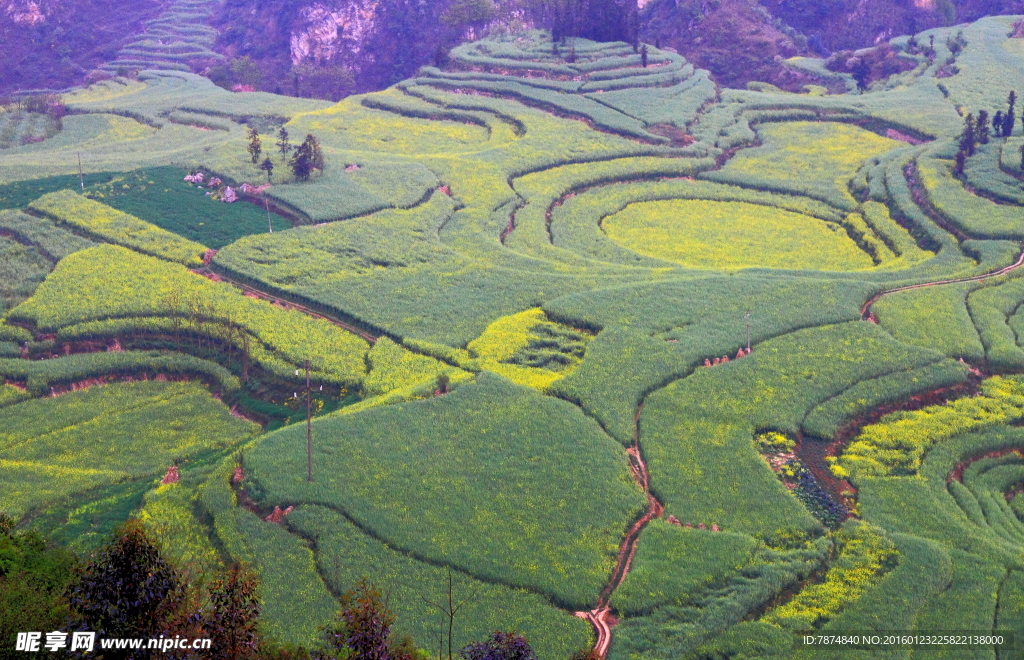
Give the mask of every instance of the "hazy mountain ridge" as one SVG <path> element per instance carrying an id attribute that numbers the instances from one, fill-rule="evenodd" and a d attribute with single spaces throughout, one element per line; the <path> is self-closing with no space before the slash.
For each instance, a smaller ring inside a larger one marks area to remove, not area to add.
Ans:
<path id="1" fill-rule="evenodd" d="M 442 62 L 451 46 L 490 34 L 540 26 L 601 40 L 641 40 L 676 49 L 727 86 L 741 86 L 754 79 L 792 89 L 816 81 L 781 64 L 781 60 L 797 55 L 825 56 L 835 51 L 868 47 L 899 35 L 975 19 L 986 14 L 1024 13 L 1024 0 L 674 0 L 579 0 L 552 2 L 531 0 L 226 0 L 217 5 L 209 23 L 220 32 L 213 49 L 231 60 L 248 57 L 241 67 L 224 66 L 209 58 L 186 63 L 192 70 L 207 74 L 222 86 L 242 85 L 291 95 L 339 97 L 346 93 L 378 90 L 414 74 L 420 66 Z M 106 0 L 1 0 L 0 9 L 0 94 L 20 89 L 61 88 L 82 82 L 90 71 L 115 59 L 119 49 L 140 35 L 143 21 L 157 16 L 171 4 L 150 0 L 122 4 Z"/>

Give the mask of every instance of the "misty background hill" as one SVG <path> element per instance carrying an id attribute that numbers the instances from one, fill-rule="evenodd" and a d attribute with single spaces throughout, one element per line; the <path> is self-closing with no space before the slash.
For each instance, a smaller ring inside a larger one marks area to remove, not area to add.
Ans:
<path id="1" fill-rule="evenodd" d="M 414 74 L 421 65 L 443 64 L 451 47 L 489 34 L 534 27 L 553 30 L 558 36 L 647 43 L 672 48 L 711 73 L 720 85 L 741 87 L 750 81 L 764 81 L 795 90 L 812 81 L 780 63 L 796 55 L 821 57 L 880 44 L 895 36 L 971 21 L 986 15 L 1024 13 L 1024 0 L 599 0 L 139 0 L 128 3 L 111 0 L 0 0 L 0 93 L 40 89 L 57 90 L 112 74 L 126 74 L 142 68 L 172 68 L 202 73 L 225 87 L 338 100 L 346 94 L 379 90 Z M 892 73 L 882 66 L 879 74 Z"/>

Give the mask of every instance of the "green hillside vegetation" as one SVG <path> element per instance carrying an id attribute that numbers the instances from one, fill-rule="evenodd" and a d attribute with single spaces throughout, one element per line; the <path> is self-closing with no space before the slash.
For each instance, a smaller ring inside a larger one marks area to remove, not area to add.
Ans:
<path id="1" fill-rule="evenodd" d="M 16 516 L 101 486 L 160 475 L 175 461 L 186 461 L 204 453 L 223 452 L 253 436 L 257 426 L 234 417 L 203 388 L 188 383 L 150 382 L 114 384 L 50 398 L 37 399 L 5 407 L 0 435 L 0 465 L 6 486 L 0 501 L 0 507 Z"/>
<path id="2" fill-rule="evenodd" d="M 539 30 L 498 35 L 453 48 L 445 61 L 383 91 L 330 102 L 224 89 L 183 69 L 212 51 L 207 0 L 176 0 L 107 66 L 119 76 L 61 95 L 69 112 L 58 127 L 0 113 L 0 407 L 1 509 L 84 552 L 132 515 L 198 574 L 241 560 L 258 573 L 265 630 L 279 641 L 312 649 L 338 607 L 338 597 L 364 575 L 393 598 L 396 628 L 423 649 L 436 648 L 439 616 L 421 597 L 440 598 L 451 567 L 456 593 L 477 593 L 454 628 L 458 645 L 503 629 L 523 632 L 543 660 L 563 660 L 595 639 L 576 612 L 615 617 L 608 660 L 826 657 L 792 647 L 792 632 L 1023 628 L 1024 497 L 1021 373 L 1024 369 L 1024 284 L 1021 278 L 1020 105 L 1011 131 L 965 137 L 966 116 L 1006 116 L 1010 91 L 1024 93 L 1024 52 L 1010 35 L 1016 17 L 996 17 L 892 40 L 891 47 L 916 67 L 854 94 L 855 80 L 810 57 L 786 65 L 843 94 L 723 89 L 679 54 L 650 45 L 558 40 Z M 182 178 L 195 171 L 234 187 L 271 183 L 256 202 L 222 203 Z M 288 163 L 306 135 L 317 137 L 325 163 L 301 182 Z M 304 364 L 310 361 L 313 481 L 307 479 Z M 247 150 L 254 129 L 274 173 L 259 168 Z M 155 484 L 171 463 L 181 464 L 180 483 Z"/>
<path id="3" fill-rule="evenodd" d="M 193 274 L 180 265 L 141 255 L 117 246 L 99 246 L 63 259 L 57 269 L 32 298 L 10 312 L 9 318 L 26 322 L 49 331 L 59 331 L 64 339 L 90 339 L 127 336 L 146 331 L 179 335 L 194 334 L 216 338 L 227 351 L 248 351 L 247 355 L 272 373 L 285 377 L 308 358 L 319 382 L 357 386 L 365 372 L 364 356 L 367 346 L 364 340 L 323 320 L 313 319 L 301 314 L 291 314 L 267 302 L 246 297 L 233 288 Z M 76 304 L 66 305 L 69 294 Z"/>
<path id="4" fill-rule="evenodd" d="M 207 248 L 200 244 L 184 239 L 177 235 L 69 191 L 46 194 L 28 206 L 31 211 L 53 218 L 60 224 L 71 227 L 98 240 L 124 245 L 143 253 L 195 267 L 201 264 Z"/>
<path id="5" fill-rule="evenodd" d="M 305 481 L 305 444 L 296 440 L 305 431 L 296 427 L 275 432 L 245 456 L 267 506 L 300 502 L 320 503 L 345 513 L 373 535 L 417 557 L 448 564 L 492 582 L 537 591 L 568 607 L 586 609 L 593 604 L 610 569 L 621 530 L 644 503 L 626 468 L 622 448 L 570 404 L 545 397 L 490 374 L 482 374 L 475 384 L 463 385 L 450 394 L 425 401 L 401 404 L 320 420 L 315 426 L 322 443 L 315 447 L 319 478 L 311 485 Z M 562 459 L 567 451 L 578 457 L 570 464 Z"/>

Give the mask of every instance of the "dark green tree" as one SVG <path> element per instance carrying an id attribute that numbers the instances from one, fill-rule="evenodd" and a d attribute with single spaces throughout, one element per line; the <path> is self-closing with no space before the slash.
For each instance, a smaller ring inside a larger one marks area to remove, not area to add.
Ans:
<path id="1" fill-rule="evenodd" d="M 460 650 L 460 656 L 465 660 L 537 660 L 536 656 L 526 639 L 518 634 L 495 631 L 490 638 L 483 642 L 479 642 L 468 645 Z"/>
<path id="2" fill-rule="evenodd" d="M 1002 137 L 1011 137 L 1015 123 L 1015 109 L 1016 95 L 1015 91 L 1010 91 L 1008 98 L 1008 110 L 1003 118 L 1002 133 Z"/>
<path id="3" fill-rule="evenodd" d="M 969 113 L 965 118 L 965 126 L 960 141 L 960 150 L 964 152 L 968 156 L 974 155 L 975 151 L 977 137 L 975 120 L 973 114 Z"/>
<path id="4" fill-rule="evenodd" d="M 211 660 L 257 660 L 260 639 L 256 628 L 262 610 L 257 593 L 258 579 L 253 572 L 237 564 L 233 564 L 215 577 L 210 587 L 209 608 L 202 621 L 202 629 L 211 641 L 211 650 L 204 653 Z"/>
<path id="5" fill-rule="evenodd" d="M 963 175 L 967 157 L 966 152 L 962 149 L 957 151 L 955 159 L 954 171 L 957 176 L 961 176 Z"/>
<path id="6" fill-rule="evenodd" d="M 337 101 L 352 93 L 355 88 L 355 80 L 351 71 L 343 66 L 311 65 L 297 65 L 292 69 L 296 90 L 296 96 L 315 98 L 332 101 Z"/>
<path id="7" fill-rule="evenodd" d="M 276 145 L 282 156 L 282 160 L 286 162 L 290 153 L 294 150 L 294 146 L 289 141 L 289 134 L 286 128 L 282 127 L 278 132 Z"/>
<path id="8" fill-rule="evenodd" d="M 239 58 L 232 60 L 229 66 L 233 79 L 239 84 L 257 91 L 262 83 L 263 74 L 256 62 L 250 56 L 244 56 Z"/>
<path id="9" fill-rule="evenodd" d="M 35 631 L 49 631 L 61 629 L 70 613 L 61 596 L 74 576 L 75 557 L 72 553 L 49 544 L 37 531 L 14 531 L 15 519 L 0 511 L 0 660 L 22 660 L 27 654 L 14 651 L 14 641 L 18 632 Z"/>
<path id="10" fill-rule="evenodd" d="M 311 156 L 304 143 L 298 147 L 288 163 L 295 179 L 299 181 L 308 181 L 312 172 Z"/>
<path id="11" fill-rule="evenodd" d="M 272 182 L 272 175 L 275 166 L 268 155 L 262 162 L 259 166 L 261 170 L 265 171 L 267 176 L 268 182 Z"/>
<path id="12" fill-rule="evenodd" d="M 395 618 L 388 605 L 387 598 L 372 584 L 363 577 L 348 591 L 342 595 L 337 624 L 327 630 L 328 645 L 339 657 L 348 660 L 416 660 L 413 642 L 407 638 L 397 641 L 392 638 L 392 628 Z"/>
<path id="13" fill-rule="evenodd" d="M 308 143 L 311 157 L 311 165 L 314 170 L 322 172 L 325 166 L 324 158 L 318 138 L 311 134 L 308 134 L 304 143 Z"/>
<path id="14" fill-rule="evenodd" d="M 323 171 L 324 165 L 324 159 L 318 139 L 311 134 L 307 134 L 306 138 L 296 150 L 289 164 L 296 179 L 302 181 L 308 180 L 314 171 Z"/>
<path id="15" fill-rule="evenodd" d="M 77 572 L 77 577 L 66 592 L 66 598 L 81 629 L 99 632 L 101 637 L 152 637 L 161 631 L 179 607 L 183 591 L 178 572 L 164 557 L 160 548 L 147 534 L 141 522 L 131 519 L 118 529 L 113 540 L 93 555 Z M 148 657 L 148 650 L 127 657 Z"/>
<path id="16" fill-rule="evenodd" d="M 999 137 L 1002 135 L 1003 117 L 1003 110 L 997 110 L 992 120 L 992 133 L 994 137 Z"/>
<path id="17" fill-rule="evenodd" d="M 981 144 L 987 144 L 989 140 L 989 114 L 987 110 L 980 110 L 978 114 L 977 123 L 977 141 Z"/>
<path id="18" fill-rule="evenodd" d="M 648 65 L 648 51 L 645 43 L 640 49 L 641 63 L 643 68 L 646 68 Z"/>
<path id="19" fill-rule="evenodd" d="M 1022 144 L 1020 149 L 1021 153 L 1021 169 L 1024 170 L 1024 144 Z"/>
<path id="20" fill-rule="evenodd" d="M 249 142 L 247 150 L 250 155 L 251 159 L 253 165 L 258 165 L 260 161 L 260 157 L 262 153 L 262 142 L 259 136 L 258 128 L 252 127 L 248 129 L 248 136 Z"/>

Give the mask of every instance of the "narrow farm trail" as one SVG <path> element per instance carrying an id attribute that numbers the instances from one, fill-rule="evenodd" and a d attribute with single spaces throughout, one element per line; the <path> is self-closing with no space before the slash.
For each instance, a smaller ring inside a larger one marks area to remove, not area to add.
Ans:
<path id="1" fill-rule="evenodd" d="M 243 294 L 266 301 L 286 309 L 300 312 L 314 318 L 324 320 L 356 335 L 373 344 L 381 337 L 359 328 L 336 317 L 315 311 L 308 307 L 282 298 L 220 273 L 214 271 L 207 266 L 191 271 L 212 280 L 225 282 L 242 290 Z"/>
<path id="2" fill-rule="evenodd" d="M 595 630 L 596 640 L 593 650 L 602 657 L 606 655 L 612 640 L 612 628 L 618 624 L 618 619 L 612 614 L 609 602 L 612 595 L 628 574 L 636 551 L 636 545 L 640 535 L 649 522 L 663 515 L 664 505 L 650 492 L 650 481 L 646 463 L 642 455 L 639 440 L 639 421 L 643 406 L 642 402 L 638 407 L 635 417 L 635 433 L 633 443 L 626 449 L 631 473 L 648 500 L 648 505 L 643 515 L 629 528 L 620 545 L 615 566 L 606 585 L 600 594 L 594 610 L 584 612 L 576 612 L 575 616 L 589 621 Z"/>
<path id="3" fill-rule="evenodd" d="M 1024 250 L 1013 264 L 991 272 L 969 277 L 939 280 L 921 283 L 885 290 L 877 293 L 866 301 L 861 309 L 862 318 L 866 320 L 870 317 L 872 305 L 883 297 L 897 292 L 934 286 L 982 281 L 1006 274 L 1024 265 Z"/>

